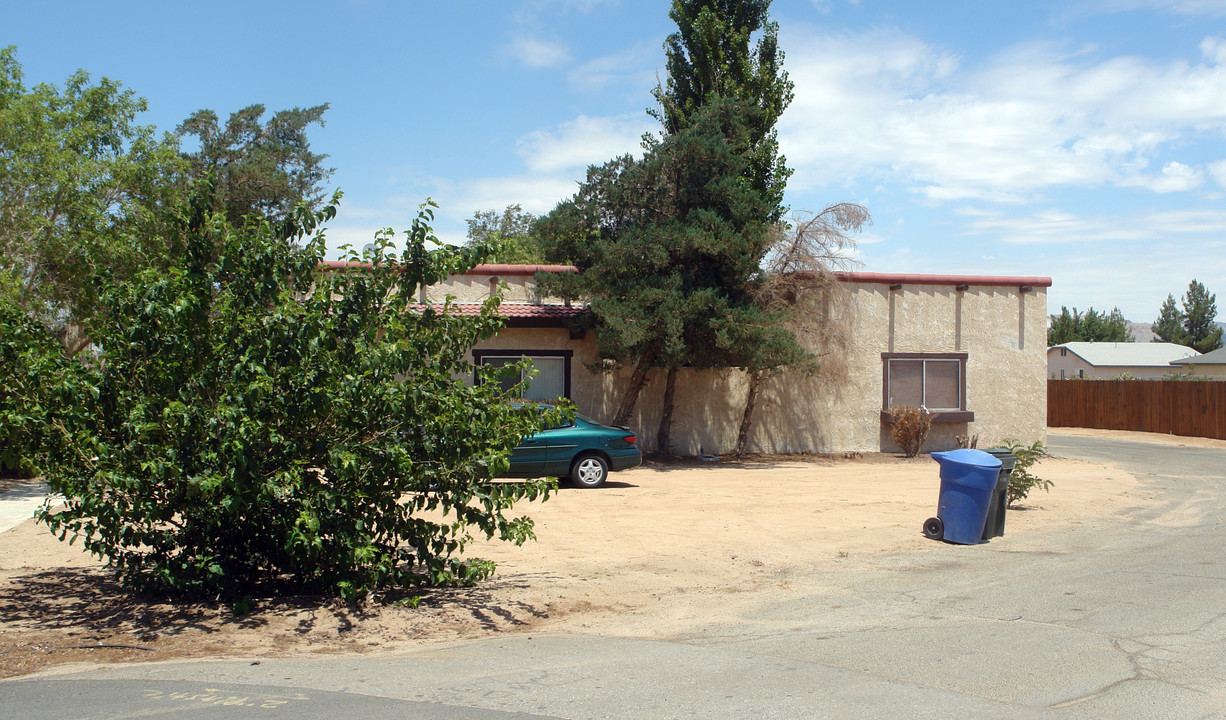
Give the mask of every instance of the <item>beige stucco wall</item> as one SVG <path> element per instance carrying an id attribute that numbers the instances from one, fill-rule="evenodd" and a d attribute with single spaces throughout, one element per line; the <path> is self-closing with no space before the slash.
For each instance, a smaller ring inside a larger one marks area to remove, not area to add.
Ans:
<path id="1" fill-rule="evenodd" d="M 1226 380 L 1226 365 L 1201 365 L 1189 364 L 1191 365 L 1175 366 L 1195 377 L 1202 377 L 1214 380 Z"/>
<path id="2" fill-rule="evenodd" d="M 896 451 L 882 418 L 882 352 L 967 352 L 967 408 L 976 414 L 973 422 L 934 424 L 926 451 L 955 448 L 957 436 L 978 436 L 980 447 L 989 447 L 1008 437 L 1028 441 L 1045 439 L 1047 372 L 1045 338 L 1047 315 L 1045 287 L 1022 293 L 1018 287 L 972 286 L 960 293 L 954 286 L 906 285 L 895 291 L 885 284 L 861 283 L 848 285 L 851 340 L 845 375 L 837 379 L 784 373 L 764 383 L 750 439 L 750 451 L 786 453 L 807 452 Z M 734 448 L 748 385 L 740 371 L 684 371 L 679 372 L 672 431 L 672 451 L 682 454 L 725 453 Z M 581 340 L 571 340 L 566 329 L 508 328 L 479 348 L 518 349 L 572 349 L 572 398 L 583 413 L 606 422 L 613 418 L 628 380 L 629 371 L 591 374 L 584 365 L 598 362 L 593 332 Z M 653 450 L 663 402 L 665 375 L 657 370 L 640 397 L 631 423 L 644 449 Z"/>
<path id="3" fill-rule="evenodd" d="M 470 275 L 455 275 L 443 282 L 428 288 L 426 295 L 433 302 L 442 302 L 450 294 L 458 303 L 477 303 L 482 302 L 491 296 L 491 279 L 493 279 L 495 288 L 505 285 L 502 289 L 503 303 L 539 303 L 540 299 L 536 295 L 536 283 L 533 275 L 515 275 L 495 276 L 472 274 Z"/>

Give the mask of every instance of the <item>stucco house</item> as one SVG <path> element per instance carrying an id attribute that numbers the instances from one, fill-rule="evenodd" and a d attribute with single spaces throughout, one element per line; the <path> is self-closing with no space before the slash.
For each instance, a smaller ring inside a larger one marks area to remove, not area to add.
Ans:
<path id="1" fill-rule="evenodd" d="M 1192 348 L 1171 343 L 1068 342 L 1047 349 L 1048 377 L 1052 379 L 1105 379 L 1114 378 L 1159 379 L 1175 374 L 1188 372 L 1188 367 L 1174 364 L 1185 359 L 1195 362 L 1200 354 Z"/>
<path id="2" fill-rule="evenodd" d="M 1171 365 L 1181 372 L 1197 377 L 1201 377 L 1216 380 L 1226 380 L 1226 346 L 1206 353 L 1171 361 Z"/>
<path id="3" fill-rule="evenodd" d="M 842 301 L 826 311 L 839 314 L 850 329 L 847 346 L 837 357 L 823 357 L 824 372 L 813 378 L 786 372 L 769 379 L 762 388 L 748 448 L 752 452 L 802 453 L 895 451 L 885 410 L 896 405 L 924 405 L 936 414 L 926 450 L 955 448 L 958 436 L 978 436 L 981 447 L 1012 437 L 1028 442 L 1045 438 L 1046 408 L 1045 335 L 1049 278 L 895 274 L 855 272 L 839 274 Z M 429 288 L 422 297 L 436 303 L 453 296 L 454 312 L 469 312 L 505 284 L 501 312 L 508 323 L 502 332 L 472 350 L 474 364 L 501 363 L 527 356 L 539 371 L 528 394 L 536 400 L 566 395 L 586 414 L 604 422 L 612 419 L 629 378 L 630 371 L 591 372 L 599 364 L 594 331 L 583 329 L 584 307 L 537 296 L 534 279 L 537 271 L 564 272 L 565 266 L 483 265 Z M 671 451 L 682 454 L 724 453 L 734 448 L 747 392 L 747 378 L 741 371 L 681 371 L 674 408 Z M 652 450 L 662 406 L 663 372 L 642 391 L 632 422 L 644 449 Z"/>

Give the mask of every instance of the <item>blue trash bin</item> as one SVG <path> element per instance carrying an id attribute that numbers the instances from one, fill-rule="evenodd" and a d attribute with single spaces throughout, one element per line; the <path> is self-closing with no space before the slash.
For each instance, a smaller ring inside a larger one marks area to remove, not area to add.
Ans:
<path id="1" fill-rule="evenodd" d="M 981 542 L 987 517 L 1002 465 L 1001 460 L 986 452 L 973 449 L 961 449 L 945 452 L 933 452 L 930 456 L 940 464 L 940 486 L 937 518 L 932 518 L 924 523 L 924 533 L 929 537 L 962 544 L 976 544 Z"/>

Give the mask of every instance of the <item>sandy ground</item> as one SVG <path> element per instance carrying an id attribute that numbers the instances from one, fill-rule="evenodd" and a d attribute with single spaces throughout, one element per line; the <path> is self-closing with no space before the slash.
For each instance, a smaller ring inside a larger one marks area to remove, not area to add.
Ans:
<path id="1" fill-rule="evenodd" d="M 606 634 L 637 637 L 675 637 L 712 620 L 732 620 L 769 592 L 784 595 L 820 586 L 824 572 L 870 567 L 887 553 L 949 551 L 948 545 L 923 538 L 921 522 L 934 514 L 939 482 L 936 463 L 925 456 L 910 460 L 882 454 L 853 458 L 766 458 L 750 461 L 656 463 L 613 475 L 606 487 L 586 491 L 565 486 L 547 502 L 520 507 L 536 521 L 538 541 L 521 546 L 479 542 L 471 554 L 498 562 L 496 578 L 476 588 L 428 593 L 417 608 L 378 604 L 359 609 L 315 598 L 269 601 L 242 617 L 219 605 L 175 603 L 126 595 L 116 588 L 100 563 L 30 522 L 0 534 L 0 678 L 68 664 L 146 661 L 188 657 L 260 657 L 389 652 L 505 632 Z M 1153 500 L 1135 478 L 1111 466 L 1048 457 L 1035 468 L 1038 475 L 1055 483 L 1051 493 L 1038 493 L 1007 516 L 1006 535 L 993 543 L 1028 546 L 1028 531 L 1102 520 Z M 1150 441 L 1173 442 L 1155 435 Z"/>

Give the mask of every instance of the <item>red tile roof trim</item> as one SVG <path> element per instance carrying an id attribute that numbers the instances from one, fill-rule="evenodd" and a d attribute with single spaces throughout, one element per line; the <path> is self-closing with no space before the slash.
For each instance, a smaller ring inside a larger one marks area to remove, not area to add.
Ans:
<path id="1" fill-rule="evenodd" d="M 559 274 L 570 271 L 579 271 L 575 266 L 567 265 L 521 264 L 480 264 L 463 274 L 468 275 L 512 275 L 527 276 L 534 275 L 538 272 L 545 272 Z"/>
<path id="2" fill-rule="evenodd" d="M 588 308 L 584 305 L 539 305 L 504 303 L 498 307 L 498 314 L 503 317 L 510 318 L 534 318 L 567 319 L 577 317 L 587 312 Z M 450 313 L 459 316 L 477 316 L 480 312 L 482 305 L 475 303 L 453 303 L 450 307 Z M 419 303 L 415 303 L 408 306 L 412 311 L 419 312 L 423 311 L 426 306 Z M 439 311 L 444 307 L 442 303 L 436 303 L 432 306 Z"/>
<path id="3" fill-rule="evenodd" d="M 518 264 L 480 264 L 462 274 L 466 275 L 509 276 L 531 276 L 539 272 L 546 272 L 559 274 L 570 271 L 577 271 L 576 267 L 569 265 Z M 317 266 L 323 271 L 333 271 L 353 269 L 367 269 L 371 267 L 371 263 L 334 260 L 324 260 Z"/>
<path id="4" fill-rule="evenodd" d="M 844 282 L 874 284 L 965 285 L 974 286 L 1017 286 L 1052 287 L 1051 277 L 1029 276 L 995 276 L 911 274 L 862 272 L 836 272 L 836 276 Z"/>

